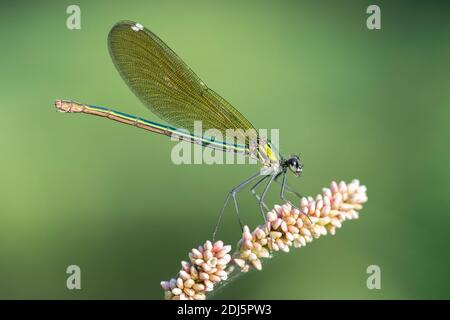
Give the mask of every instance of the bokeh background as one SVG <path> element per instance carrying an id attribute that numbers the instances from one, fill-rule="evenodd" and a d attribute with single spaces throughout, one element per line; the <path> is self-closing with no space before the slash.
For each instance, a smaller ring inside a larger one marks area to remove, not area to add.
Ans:
<path id="1" fill-rule="evenodd" d="M 113 108 L 155 120 L 125 85 L 109 58 L 105 37 L 113 24 L 122 19 L 138 20 L 165 40 L 207 84 L 231 102 L 259 128 L 280 128 L 283 153 L 301 152 L 305 162 L 304 176 L 290 183 L 305 194 L 314 195 L 333 180 L 359 178 L 368 188 L 369 200 L 358 220 L 345 223 L 335 237 L 324 237 L 302 249 L 281 255 L 259 272 L 253 272 L 226 287 L 216 298 L 231 299 L 387 299 L 450 298 L 449 211 L 450 63 L 450 6 L 443 1 L 134 1 L 2 1 L 0 5 L 0 100 L 0 298 L 83 299 L 115 298 L 160 299 L 163 295 L 158 283 L 173 276 L 191 248 L 210 238 L 216 217 L 227 191 L 257 169 L 248 165 L 173 165 L 169 157 L 173 143 L 162 137 L 94 117 L 56 113 L 53 99 L 62 98 Z M 253 227 L 261 221 L 252 195 L 244 192 L 239 198 L 245 222 Z M 220 238 L 234 245 L 240 235 L 231 206 L 226 215 Z M 366 7 L 378 3 L 382 12 L 382 30 L 373 32 L 366 28 Z M 73 263 L 82 269 L 82 290 L 69 291 L 66 287 L 66 268 Z M 366 289 L 366 267 L 373 264 L 381 266 L 382 290 Z M 66 29 L 66 8 L 73 3 L 81 7 L 81 30 Z M 275 190 L 269 195 L 269 203 L 279 203 Z"/>

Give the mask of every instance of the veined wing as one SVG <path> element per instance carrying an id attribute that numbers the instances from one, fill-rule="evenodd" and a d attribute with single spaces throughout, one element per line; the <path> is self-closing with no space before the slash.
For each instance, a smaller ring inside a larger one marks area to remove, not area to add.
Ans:
<path id="1" fill-rule="evenodd" d="M 218 129 L 225 138 L 227 129 L 241 129 L 245 131 L 254 128 L 250 122 L 237 110 L 229 103 L 205 84 L 165 43 L 149 30 L 137 23 L 130 21 L 121 21 L 114 26 L 108 35 L 108 46 L 111 57 L 120 74 L 129 87 L 147 108 L 162 119 L 174 126 L 192 131 L 194 130 L 194 121 L 202 121 L 202 130 Z M 238 141 L 248 143 L 248 139 L 242 135 L 238 135 Z M 257 138 L 251 135 L 251 139 Z"/>

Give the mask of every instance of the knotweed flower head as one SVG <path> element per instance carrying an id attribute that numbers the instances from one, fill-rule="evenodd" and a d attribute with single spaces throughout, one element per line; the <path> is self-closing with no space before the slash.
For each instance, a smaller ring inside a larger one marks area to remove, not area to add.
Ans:
<path id="1" fill-rule="evenodd" d="M 221 240 L 213 244 L 208 240 L 204 245 L 192 250 L 189 254 L 190 262 L 182 261 L 182 268 L 179 272 L 177 277 L 160 283 L 165 292 L 165 299 L 205 299 L 208 293 L 228 282 L 230 277 L 240 271 L 246 272 L 252 269 L 262 270 L 263 260 L 272 257 L 275 252 L 289 252 L 292 247 L 302 247 L 313 240 L 327 234 L 335 234 L 336 230 L 342 226 L 342 222 L 346 220 L 357 219 L 362 206 L 367 200 L 366 187 L 361 185 L 357 179 L 348 184 L 332 182 L 329 188 L 324 188 L 316 198 L 308 197 L 302 198 L 298 209 L 289 203 L 280 206 L 276 205 L 266 216 L 266 222 L 251 231 L 248 226 L 244 226 L 242 237 L 238 243 L 237 250 L 230 257 L 231 246 L 225 246 Z"/>
<path id="2" fill-rule="evenodd" d="M 302 198 L 299 210 L 288 203 L 282 206 L 275 206 L 266 216 L 267 223 L 259 226 L 252 232 L 245 226 L 242 238 L 239 244 L 240 248 L 238 253 L 234 254 L 234 261 L 244 272 L 249 271 L 251 267 L 261 270 L 262 266 L 261 258 L 269 258 L 273 252 L 281 251 L 289 252 L 291 246 L 302 247 L 314 239 L 327 234 L 335 234 L 336 229 L 341 227 L 343 220 L 359 218 L 357 210 L 362 209 L 362 204 L 367 201 L 366 186 L 361 186 L 358 180 L 354 180 L 349 184 L 332 182 L 329 188 L 324 188 L 322 194 L 317 195 L 315 199 L 311 197 Z"/>
<path id="3" fill-rule="evenodd" d="M 181 265 L 182 269 L 178 272 L 178 277 L 167 281 L 162 281 L 161 285 L 165 292 L 165 299 L 196 300 L 201 300 L 205 299 L 205 293 L 213 290 L 215 284 L 227 279 L 228 274 L 225 270 L 231 260 L 231 256 L 228 253 L 232 250 L 230 245 L 225 246 L 221 240 L 214 243 L 206 240 L 205 244 L 191 250 L 189 254 L 190 262 L 182 261 Z"/>

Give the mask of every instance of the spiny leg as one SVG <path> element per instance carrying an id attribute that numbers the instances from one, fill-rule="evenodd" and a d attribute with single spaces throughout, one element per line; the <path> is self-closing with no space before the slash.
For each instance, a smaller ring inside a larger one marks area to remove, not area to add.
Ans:
<path id="1" fill-rule="evenodd" d="M 285 188 L 287 187 L 286 178 L 287 173 L 288 172 L 284 171 L 280 173 L 279 173 L 275 179 L 278 183 L 277 178 L 281 175 L 282 175 L 282 179 L 280 193 L 280 198 L 284 201 L 290 203 L 294 208 L 298 209 L 298 207 L 292 204 L 292 202 L 288 199 L 286 199 L 285 194 L 285 190 L 289 192 L 290 191 Z M 296 193 L 299 195 L 301 194 Z M 302 198 L 300 197 L 299 197 L 300 199 Z"/>
<path id="2" fill-rule="evenodd" d="M 263 216 L 265 222 L 266 222 L 266 218 L 265 213 L 263 207 L 264 199 L 270 186 L 278 173 L 277 173 L 270 175 L 270 179 L 266 185 L 260 197 L 259 204 L 260 210 Z"/>
<path id="3" fill-rule="evenodd" d="M 255 196 L 259 203 L 260 200 L 260 196 L 257 194 L 256 189 L 259 185 L 269 177 L 269 175 L 266 175 L 258 181 L 250 190 L 253 195 Z M 265 203 L 263 201 L 263 205 L 268 212 L 269 210 L 269 209 Z"/>
<path id="4" fill-rule="evenodd" d="M 282 193 L 280 194 L 284 195 L 284 191 L 293 194 L 299 198 L 300 201 L 303 197 L 300 193 L 293 189 L 286 181 L 286 176 L 287 172 L 284 173 L 284 175 L 283 172 L 279 173 L 275 179 L 275 182 L 280 183 L 278 180 L 279 176 L 283 173 L 284 187 L 285 190 L 283 190 L 283 182 L 281 183 L 282 191 L 281 189 Z M 280 197 L 284 200 L 283 196 Z"/>
<path id="5" fill-rule="evenodd" d="M 282 174 L 282 178 L 280 194 L 280 198 L 284 201 L 288 202 L 296 209 L 297 209 L 308 218 L 309 222 L 312 223 L 312 222 L 308 215 L 304 214 L 298 207 L 292 204 L 292 202 L 287 199 L 286 199 L 284 194 L 285 190 L 294 194 L 298 196 L 301 201 L 302 197 L 300 193 L 299 193 L 287 186 L 286 179 L 286 171 L 281 172 L 283 173 L 278 174 L 275 180 L 276 182 L 280 174 Z"/>
<path id="6" fill-rule="evenodd" d="M 284 169 L 281 174 L 282 174 L 282 180 L 281 185 L 280 196 L 282 200 L 286 201 L 285 198 L 284 194 L 286 186 L 286 172 Z M 280 174 L 278 174 L 276 178 L 278 178 Z"/>
<path id="7" fill-rule="evenodd" d="M 278 179 L 281 175 L 282 177 L 281 187 L 280 190 L 280 197 L 283 201 L 287 202 L 291 202 L 289 200 L 285 198 L 285 191 L 290 192 L 289 188 L 288 190 L 287 188 L 286 177 L 286 173 L 287 173 L 284 169 L 283 171 L 277 174 L 275 178 L 275 182 L 279 183 Z"/>
<path id="8" fill-rule="evenodd" d="M 215 241 L 215 237 L 219 227 L 224 211 L 227 205 L 231 195 L 231 197 L 232 197 L 235 205 L 236 213 L 239 224 L 242 231 L 243 227 L 243 226 L 242 222 L 240 218 L 237 202 L 236 197 L 236 193 L 238 192 L 252 181 L 261 175 L 258 171 L 258 173 L 254 175 L 247 179 L 237 186 L 230 191 L 228 193 L 224 204 L 218 216 L 215 228 L 214 227 L 213 237 L 213 241 Z"/>

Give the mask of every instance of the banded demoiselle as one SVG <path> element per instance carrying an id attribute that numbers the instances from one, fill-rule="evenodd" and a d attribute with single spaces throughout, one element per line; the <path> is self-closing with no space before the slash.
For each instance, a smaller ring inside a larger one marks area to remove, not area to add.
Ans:
<path id="1" fill-rule="evenodd" d="M 295 176 L 301 176 L 303 169 L 303 165 L 298 154 L 284 158 L 267 139 L 261 139 L 252 125 L 242 114 L 223 98 L 209 87 L 159 38 L 152 32 L 140 24 L 132 21 L 121 21 L 113 26 L 108 37 L 108 45 L 110 56 L 119 73 L 128 86 L 149 110 L 172 126 L 164 125 L 110 109 L 66 100 L 56 100 L 55 105 L 58 111 L 72 113 L 82 113 L 99 116 L 167 136 L 175 136 L 180 139 L 225 152 L 233 152 L 255 157 L 260 162 L 262 169 L 232 189 L 228 194 L 219 215 L 213 237 L 214 238 L 223 213 L 230 199 L 233 200 L 239 223 L 242 228 L 236 196 L 243 188 L 254 182 L 251 190 L 258 200 L 260 210 L 265 220 L 264 209 L 268 210 L 264 200 L 271 184 L 282 176 L 280 196 L 285 202 L 285 192 L 289 192 L 301 198 L 300 194 L 286 184 L 286 174 L 289 169 Z M 209 137 L 193 135 L 194 121 L 201 121 L 204 129 L 216 129 L 225 135 L 228 128 L 247 134 L 238 134 L 235 142 L 218 141 Z M 256 192 L 257 187 L 266 182 L 261 195 Z"/>

